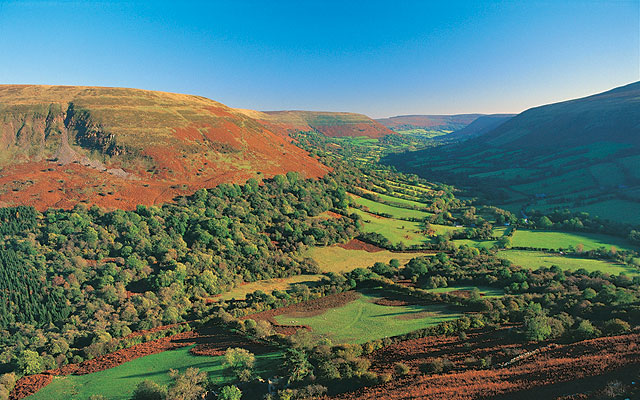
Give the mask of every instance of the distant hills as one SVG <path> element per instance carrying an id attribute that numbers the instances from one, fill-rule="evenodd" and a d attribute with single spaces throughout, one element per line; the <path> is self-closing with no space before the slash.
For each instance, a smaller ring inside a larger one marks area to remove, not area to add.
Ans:
<path id="1" fill-rule="evenodd" d="M 304 177 L 319 177 L 329 169 L 294 145 L 282 134 L 240 111 L 203 97 L 133 89 L 89 87 L 21 85 L 0 85 L 0 205 L 31 204 L 39 208 L 54 207 L 70 207 L 82 201 L 120 208 L 130 208 L 138 204 L 152 204 L 172 199 L 175 195 L 190 193 L 202 187 L 211 187 L 222 182 L 242 182 L 251 177 L 270 176 L 296 170 Z"/>
<path id="2" fill-rule="evenodd" d="M 463 128 L 452 133 L 446 136 L 446 139 L 452 141 L 466 140 L 483 135 L 491 131 L 512 118 L 515 114 L 493 114 L 489 115 L 482 115 L 480 116 L 468 125 Z"/>
<path id="3" fill-rule="evenodd" d="M 517 208 L 521 206 L 548 209 L 565 207 L 590 212 L 612 219 L 623 220 L 625 210 L 633 210 L 632 214 L 638 214 L 640 195 L 640 81 L 589 97 L 532 108 L 502 123 L 481 136 L 462 142 L 389 157 L 384 160 L 404 171 L 417 173 L 425 177 L 470 186 L 482 190 L 495 199 Z"/>
<path id="4" fill-rule="evenodd" d="M 376 121 L 387 127 L 396 131 L 416 129 L 435 130 L 443 130 L 456 131 L 466 127 L 483 114 L 460 114 L 458 115 L 409 115 L 389 117 L 389 118 L 376 119 Z"/>
<path id="5" fill-rule="evenodd" d="M 242 110 L 248 115 L 273 129 L 286 132 L 303 131 L 316 131 L 330 137 L 353 137 L 364 136 L 372 138 L 380 138 L 387 135 L 393 135 L 395 133 L 378 122 L 366 116 L 361 114 L 342 112 L 289 111 L 273 111 L 259 112 L 251 110 Z"/>

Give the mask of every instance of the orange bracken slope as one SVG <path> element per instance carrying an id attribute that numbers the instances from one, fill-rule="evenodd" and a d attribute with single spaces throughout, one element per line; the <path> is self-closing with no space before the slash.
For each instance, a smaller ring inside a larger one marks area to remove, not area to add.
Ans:
<path id="1" fill-rule="evenodd" d="M 223 182 L 242 182 L 251 177 L 268 177 L 294 170 L 308 178 L 324 176 L 329 169 L 285 138 L 244 113 L 203 97 L 134 89 L 90 87 L 25 85 L 0 85 L 0 206 L 17 205 L 32 205 L 39 209 L 51 207 L 69 208 L 80 202 L 115 208 L 132 209 L 138 204 L 154 204 L 168 201 L 178 195 L 191 193 L 200 188 L 211 187 Z"/>

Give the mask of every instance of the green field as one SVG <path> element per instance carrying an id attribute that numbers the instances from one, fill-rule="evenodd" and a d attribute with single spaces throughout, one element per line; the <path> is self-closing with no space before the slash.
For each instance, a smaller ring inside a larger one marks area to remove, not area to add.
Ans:
<path id="1" fill-rule="evenodd" d="M 295 284 L 306 284 L 313 285 L 320 281 L 325 276 L 320 274 L 316 274 L 314 275 L 299 275 L 286 278 L 276 278 L 248 283 L 235 287 L 229 291 L 215 298 L 220 300 L 245 299 L 246 294 L 261 290 L 266 293 L 270 293 L 276 290 L 284 290 L 288 289 Z"/>
<path id="2" fill-rule="evenodd" d="M 577 211 L 583 211 L 596 216 L 618 222 L 640 225 L 640 212 L 637 211 L 640 209 L 640 204 L 638 203 L 625 200 L 612 199 L 588 205 L 573 207 L 569 207 Z"/>
<path id="3" fill-rule="evenodd" d="M 303 317 L 294 314 L 290 315 L 285 314 L 275 317 L 277 322 L 281 324 L 302 324 L 310 326 L 315 334 L 328 337 L 335 343 L 360 343 L 406 333 L 460 317 L 459 313 L 452 311 L 443 305 L 421 306 L 417 305 L 395 306 L 382 306 L 374 303 L 379 297 L 371 293 L 362 293 L 361 297 L 343 306 L 331 309 L 315 316 Z"/>
<path id="4" fill-rule="evenodd" d="M 423 219 L 431 215 L 431 214 L 423 211 L 407 209 L 406 208 L 396 207 L 381 203 L 367 199 L 362 197 L 352 196 L 352 200 L 355 204 L 366 207 L 371 212 L 387 214 L 391 215 L 395 218 L 402 219 L 414 218 Z"/>
<path id="5" fill-rule="evenodd" d="M 222 363 L 223 357 L 192 356 L 189 352 L 190 346 L 180 349 L 168 351 L 139 358 L 110 369 L 85 375 L 74 375 L 54 377 L 53 382 L 28 398 L 30 400 L 71 399 L 86 400 L 93 395 L 102 395 L 111 400 L 121 400 L 130 399 L 134 389 L 139 382 L 148 379 L 162 385 L 166 385 L 172 382 L 168 374 L 170 369 L 176 369 L 182 371 L 190 367 L 195 367 L 207 372 L 214 383 L 219 384 L 230 382 L 231 378 L 225 375 Z M 258 373 L 266 376 L 275 375 L 283 353 L 277 352 L 256 356 Z"/>
<path id="6" fill-rule="evenodd" d="M 358 268 L 369 268 L 376 262 L 382 262 L 387 263 L 392 259 L 398 259 L 402 265 L 411 259 L 422 255 L 415 253 L 408 253 L 392 252 L 385 250 L 377 252 L 368 252 L 364 250 L 350 250 L 335 246 L 329 246 L 327 247 L 313 247 L 306 251 L 302 256 L 311 258 L 318 262 L 321 271 L 326 272 L 346 272 Z"/>
<path id="7" fill-rule="evenodd" d="M 364 225 L 363 232 L 374 232 L 383 235 L 393 243 L 403 242 L 406 245 L 420 245 L 426 243 L 429 239 L 421 232 L 424 228 L 422 223 L 405 221 L 389 218 L 379 217 L 355 208 L 350 208 L 349 212 L 355 213 L 361 216 Z"/>
<path id="8" fill-rule="evenodd" d="M 500 297 L 504 296 L 504 291 L 500 289 L 484 286 L 461 286 L 456 285 L 438 288 L 432 289 L 427 290 L 434 293 L 445 293 L 459 290 L 470 291 L 478 289 L 480 293 L 483 297 L 492 298 Z"/>
<path id="9" fill-rule="evenodd" d="M 584 250 L 591 250 L 603 247 L 609 249 L 613 246 L 621 250 L 630 250 L 635 248 L 624 239 L 602 234 L 580 233 L 573 233 L 553 231 L 539 231 L 525 230 L 517 229 L 513 236 L 512 243 L 513 247 L 527 247 L 557 249 L 562 248 L 574 247 L 581 243 L 584 246 Z"/>
<path id="10" fill-rule="evenodd" d="M 549 254 L 543 252 L 535 251 L 506 250 L 498 252 L 498 257 L 509 260 L 514 264 L 527 268 L 536 269 L 542 266 L 548 268 L 555 265 L 564 270 L 577 270 L 582 268 L 590 272 L 595 271 L 599 271 L 615 275 L 622 273 L 631 274 L 635 275 L 640 274 L 640 270 L 626 265 L 607 262 L 602 260 L 586 259 L 574 257 Z"/>
<path id="11" fill-rule="evenodd" d="M 388 202 L 393 204 L 402 205 L 413 207 L 424 208 L 428 206 L 427 204 L 416 201 L 398 197 L 390 195 L 371 191 L 361 188 L 364 192 L 373 194 L 378 197 L 383 201 Z M 383 188 L 380 189 L 384 190 Z"/>
<path id="12" fill-rule="evenodd" d="M 491 240 L 483 240 L 485 241 L 478 240 L 464 239 L 461 239 L 457 240 L 453 240 L 452 242 L 458 246 L 466 245 L 470 247 L 481 248 L 491 249 L 493 246 L 497 244 L 497 241 Z"/>

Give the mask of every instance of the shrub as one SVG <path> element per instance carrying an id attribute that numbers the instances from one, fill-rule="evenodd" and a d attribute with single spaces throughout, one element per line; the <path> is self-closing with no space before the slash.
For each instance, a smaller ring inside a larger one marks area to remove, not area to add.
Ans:
<path id="1" fill-rule="evenodd" d="M 133 393 L 132 400 L 162 400 L 166 399 L 167 391 L 165 387 L 161 386 L 154 382 L 149 380 L 144 380 L 139 383 Z"/>
<path id="2" fill-rule="evenodd" d="M 409 366 L 403 363 L 399 362 L 394 365 L 394 371 L 395 375 L 400 376 L 404 376 L 408 374 L 410 370 Z"/>
<path id="3" fill-rule="evenodd" d="M 238 387 L 231 385 L 229 386 L 224 386 L 220 391 L 218 398 L 220 400 L 240 400 L 242 396 L 242 393 Z"/>
<path id="4" fill-rule="evenodd" d="M 435 374 L 440 373 L 447 372 L 453 369 L 454 365 L 451 361 L 445 358 L 437 358 L 420 365 L 420 371 L 424 373 L 431 374 Z"/>

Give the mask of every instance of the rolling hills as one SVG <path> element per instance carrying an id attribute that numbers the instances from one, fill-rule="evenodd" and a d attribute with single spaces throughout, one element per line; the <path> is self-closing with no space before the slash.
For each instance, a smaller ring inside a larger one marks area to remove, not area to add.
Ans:
<path id="1" fill-rule="evenodd" d="M 298 131 L 317 131 L 329 137 L 360 137 L 379 138 L 395 133 L 376 121 L 362 114 L 343 112 L 292 111 L 269 111 L 261 112 L 250 110 L 239 110 L 267 126 L 275 131 L 285 134 Z"/>
<path id="2" fill-rule="evenodd" d="M 203 97 L 134 89 L 67 86 L 1 85 L 0 93 L 0 205 L 33 205 L 40 209 L 51 207 L 67 208 L 84 201 L 111 207 L 130 208 L 138 204 L 152 204 L 172 199 L 175 195 L 190 193 L 202 187 L 211 187 L 223 182 L 242 182 L 251 177 L 271 176 L 290 171 L 299 171 L 303 177 L 320 177 L 329 169 L 294 145 L 279 132 L 275 132 L 244 113 Z"/>
<path id="3" fill-rule="evenodd" d="M 482 190 L 494 200 L 512 209 L 519 208 L 549 210 L 557 208 L 567 208 L 584 211 L 617 221 L 640 223 L 635 216 L 640 198 L 640 81 L 613 90 L 587 97 L 529 109 L 481 136 L 467 141 L 400 155 L 390 155 L 385 161 L 405 171 L 414 172 L 423 176 Z"/>
<path id="4" fill-rule="evenodd" d="M 394 131 L 399 133 L 420 134 L 436 137 L 446 135 L 464 128 L 482 115 L 480 114 L 462 114 L 458 115 L 407 115 L 378 119 L 376 121 Z"/>

